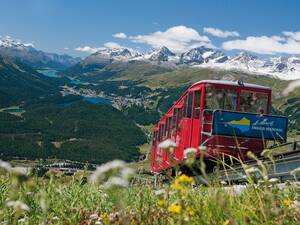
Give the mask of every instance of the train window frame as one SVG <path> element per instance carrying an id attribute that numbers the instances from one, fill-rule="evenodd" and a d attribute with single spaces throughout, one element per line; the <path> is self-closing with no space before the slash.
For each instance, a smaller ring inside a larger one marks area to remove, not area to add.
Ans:
<path id="1" fill-rule="evenodd" d="M 184 107 L 183 106 L 179 108 L 178 109 L 176 123 L 176 132 L 180 132 L 181 130 L 181 126 L 182 120 L 184 116 L 183 115 L 183 109 Z"/>
<path id="2" fill-rule="evenodd" d="M 176 108 L 174 108 L 172 118 L 172 127 L 171 125 L 172 130 L 176 128 L 177 118 L 178 109 Z"/>
<path id="3" fill-rule="evenodd" d="M 186 118 L 192 118 L 193 110 L 193 105 L 194 91 L 192 91 L 188 93 L 187 102 Z"/>
<path id="4" fill-rule="evenodd" d="M 188 97 L 189 96 L 185 96 L 183 102 L 183 117 L 186 117 L 187 113 L 187 107 L 188 99 L 187 101 Z"/>
<path id="5" fill-rule="evenodd" d="M 194 92 L 194 96 L 193 111 L 194 111 L 193 114 L 193 118 L 195 119 L 199 119 L 200 117 L 201 102 L 202 94 L 202 90 L 197 90 L 195 91 Z M 198 103 L 197 101 L 198 99 Z"/>
<path id="6" fill-rule="evenodd" d="M 165 131 L 166 129 L 165 136 L 166 137 L 170 137 L 171 129 L 171 127 L 172 117 L 168 116 L 166 119 L 166 127 Z"/>
<path id="7" fill-rule="evenodd" d="M 268 108 L 269 94 L 264 92 L 261 92 L 253 90 L 242 90 L 244 89 L 240 90 L 239 98 L 239 105 L 240 111 L 244 112 L 253 113 L 258 113 L 263 114 L 268 113 Z M 256 101 L 256 100 L 260 101 L 259 106 L 257 103 L 256 106 L 254 101 L 250 102 L 250 98 Z M 264 102 L 262 103 L 261 101 L 263 100 L 258 96 L 263 96 L 264 98 Z M 248 97 L 244 95 L 246 94 L 249 96 Z M 250 96 L 249 94 L 251 94 L 251 98 Z M 245 104 L 243 103 L 247 103 L 247 105 Z M 246 97 L 248 98 L 243 98 Z"/>
<path id="8" fill-rule="evenodd" d="M 235 88 L 221 87 L 213 85 L 206 85 L 205 87 L 204 108 L 207 109 L 211 110 L 220 109 L 232 111 L 237 111 L 238 107 L 238 96 L 239 91 Z M 230 97 L 231 94 L 233 96 L 232 100 L 231 98 L 229 99 L 225 97 L 229 96 Z M 211 94 L 212 98 L 208 100 L 209 94 Z M 223 102 L 218 102 L 223 99 Z M 208 103 L 210 104 L 212 105 L 208 105 Z M 227 102 L 224 101 L 227 100 Z M 218 92 L 220 93 L 215 93 Z"/>

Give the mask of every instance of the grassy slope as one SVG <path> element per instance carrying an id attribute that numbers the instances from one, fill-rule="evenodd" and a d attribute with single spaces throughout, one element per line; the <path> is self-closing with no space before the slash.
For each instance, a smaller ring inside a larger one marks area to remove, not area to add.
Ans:
<path id="1" fill-rule="evenodd" d="M 82 161 L 89 161 L 101 163 L 117 158 L 129 161 L 137 159 L 139 154 L 137 146 L 145 143 L 146 139 L 142 131 L 133 122 L 129 120 L 119 111 L 110 106 L 100 105 L 95 105 L 83 102 L 64 107 L 53 105 L 40 105 L 26 111 L 23 118 L 13 116 L 6 113 L 0 113 L 0 122 L 2 126 L 0 128 L 0 151 L 3 156 L 18 156 L 30 158 L 39 158 L 56 157 L 62 159 L 66 159 Z"/>

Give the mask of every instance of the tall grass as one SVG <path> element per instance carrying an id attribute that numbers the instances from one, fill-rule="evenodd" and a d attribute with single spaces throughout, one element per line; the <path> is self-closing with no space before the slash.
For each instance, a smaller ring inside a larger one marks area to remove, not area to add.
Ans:
<path id="1" fill-rule="evenodd" d="M 1 161 L 0 178 L 0 224 L 7 224 L 220 224 L 224 225 L 233 224 L 299 224 L 300 218 L 300 187 L 298 183 L 288 181 L 283 188 L 274 181 L 267 180 L 258 184 L 249 179 L 249 183 L 245 187 L 235 186 L 223 186 L 218 183 L 196 186 L 193 178 L 180 174 L 169 184 L 162 184 L 159 189 L 154 189 L 152 185 L 130 184 L 124 181 L 129 179 L 133 172 L 123 163 L 118 161 L 102 166 L 91 176 L 85 172 L 76 173 L 72 176 L 66 176 L 59 172 L 50 171 L 42 177 L 31 176 L 21 168 L 14 168 Z"/>

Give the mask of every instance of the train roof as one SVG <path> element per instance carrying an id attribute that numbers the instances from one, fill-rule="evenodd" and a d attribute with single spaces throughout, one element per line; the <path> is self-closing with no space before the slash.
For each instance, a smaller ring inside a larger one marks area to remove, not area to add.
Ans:
<path id="1" fill-rule="evenodd" d="M 206 83 L 217 84 L 229 85 L 236 86 L 241 86 L 254 88 L 263 89 L 271 90 L 271 88 L 269 87 L 264 86 L 260 85 L 253 84 L 249 83 L 244 83 L 240 81 L 234 81 L 218 80 L 203 80 L 199 81 L 193 84 L 192 86 L 194 86 L 198 84 Z"/>

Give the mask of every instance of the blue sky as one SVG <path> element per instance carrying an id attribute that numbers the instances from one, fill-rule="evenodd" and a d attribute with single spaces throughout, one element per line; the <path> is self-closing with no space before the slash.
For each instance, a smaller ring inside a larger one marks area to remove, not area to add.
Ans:
<path id="1" fill-rule="evenodd" d="M 229 53 L 241 50 L 246 50 L 260 54 L 300 54 L 300 1 L 279 1 L 263 0 L 239 1 L 234 0 L 204 1 L 190 0 L 180 1 L 174 0 L 170 1 L 114 0 L 84 0 L 2 0 L 0 10 L 0 35 L 20 39 L 26 43 L 33 42 L 36 48 L 49 52 L 66 53 L 72 55 L 84 56 L 105 45 L 111 47 L 119 45 L 126 46 L 142 51 L 161 45 L 170 45 L 171 50 L 179 52 L 191 47 L 203 44 L 225 50 Z M 112 35 L 122 32 L 126 34 L 126 38 L 116 38 Z"/>

